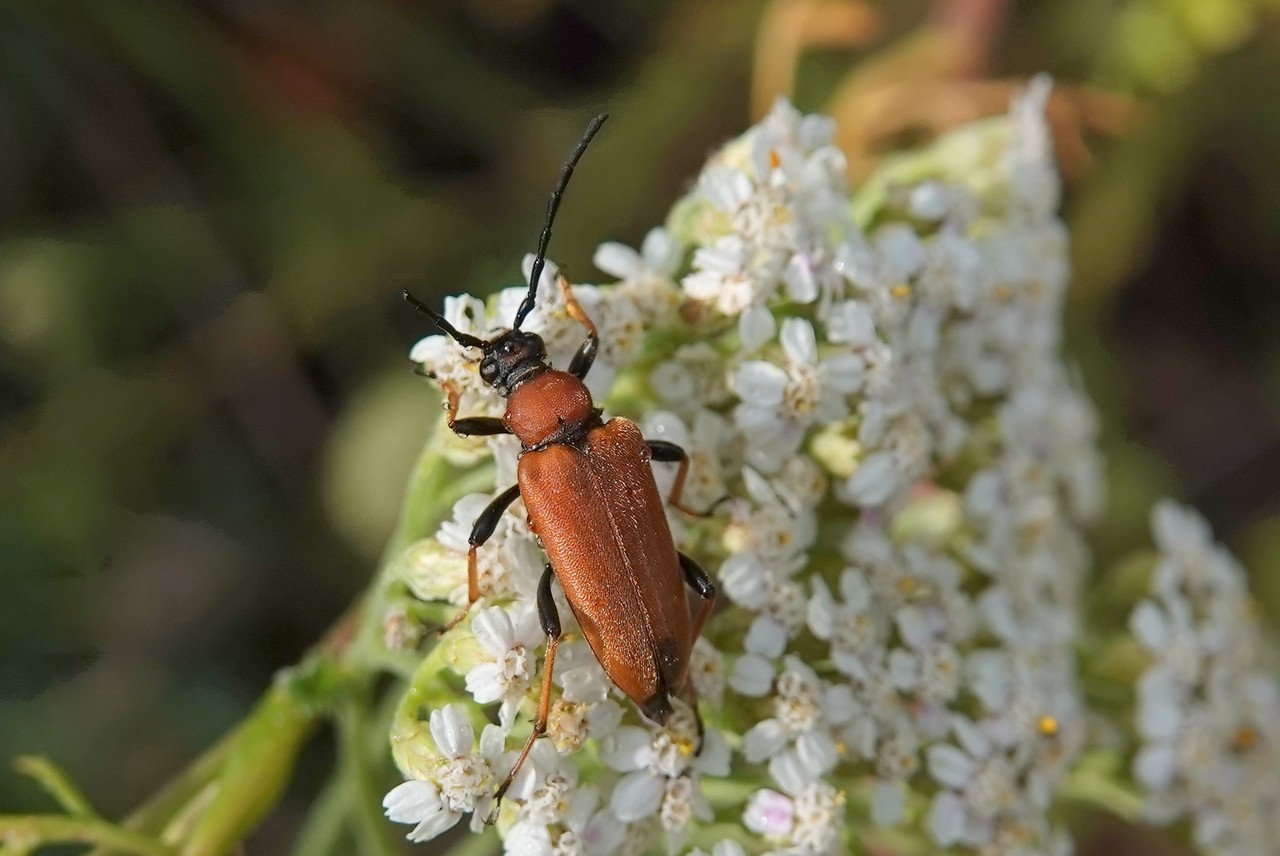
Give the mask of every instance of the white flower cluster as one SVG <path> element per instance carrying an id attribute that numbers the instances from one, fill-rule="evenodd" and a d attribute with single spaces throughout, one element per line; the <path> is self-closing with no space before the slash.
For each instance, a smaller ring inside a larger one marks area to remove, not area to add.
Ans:
<path id="1" fill-rule="evenodd" d="M 1191 819 L 1196 845 L 1208 854 L 1245 854 L 1273 853 L 1280 839 L 1280 692 L 1275 679 L 1274 664 L 1263 662 L 1267 646 L 1260 629 L 1244 571 L 1224 549 L 1214 542 L 1206 522 L 1193 512 L 1168 502 L 1157 505 L 1151 520 L 1159 554 L 1149 595 L 1130 615 L 1130 630 L 1151 657 L 1151 665 L 1139 679 L 1136 724 L 1142 743 L 1132 763 L 1135 778 L 1145 791 L 1148 817 L 1156 823 Z"/>
<path id="2" fill-rule="evenodd" d="M 1102 496 L 1092 411 L 1070 380 L 1058 351 L 1066 246 L 1043 112 L 1049 84 L 1041 79 L 1018 98 L 1009 117 L 960 130 L 914 161 L 908 178 L 868 187 L 879 199 L 851 198 L 829 120 L 779 104 L 765 120 L 711 159 L 693 192 L 637 251 L 602 246 L 596 264 L 622 281 L 609 287 L 574 286 L 574 294 L 600 329 L 602 354 L 588 381 L 601 402 L 620 373 L 647 436 L 681 444 L 692 457 L 686 504 L 706 508 L 728 494 L 727 511 L 705 522 L 671 515 L 679 546 L 713 568 L 729 605 L 716 612 L 693 653 L 691 671 L 707 728 L 701 751 L 688 710 L 656 728 L 612 687 L 561 605 L 567 640 L 559 648 L 550 723 L 506 799 L 498 824 L 510 853 L 637 853 L 661 841 L 671 853 L 695 844 L 716 853 L 826 854 L 848 843 L 849 830 L 909 825 L 941 847 L 964 846 L 988 854 L 1062 853 L 1070 844 L 1047 820 L 1047 809 L 1084 736 L 1073 649 L 1086 553 L 1079 534 Z M 474 711 L 493 704 L 511 750 L 536 697 L 533 593 L 543 561 L 517 504 L 479 555 L 484 600 L 457 630 L 450 666 L 463 677 Z M 512 754 L 467 756 L 491 775 L 445 778 L 458 762 L 437 736 L 439 762 L 400 766 L 412 780 L 388 796 L 388 813 L 427 838 L 483 800 Z M 410 571 L 404 581 L 423 598 L 464 600 L 466 529 L 490 497 L 469 497 L 417 555 L 433 557 L 436 577 Z M 413 358 L 462 393 L 462 414 L 501 412 L 501 400 L 478 380 L 473 354 L 441 336 L 415 346 Z M 545 336 L 555 365 L 563 366 L 583 336 L 558 297 L 549 268 L 527 328 Z M 452 298 L 445 314 L 462 331 L 491 336 L 510 316 L 524 289 L 510 289 L 490 303 Z M 482 441 L 497 458 L 497 490 L 513 484 L 518 448 L 509 437 Z M 654 466 L 664 491 L 672 466 Z"/>

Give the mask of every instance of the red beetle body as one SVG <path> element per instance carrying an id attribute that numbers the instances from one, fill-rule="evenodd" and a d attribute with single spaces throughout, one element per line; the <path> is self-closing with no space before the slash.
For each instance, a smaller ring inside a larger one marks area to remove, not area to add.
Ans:
<path id="1" fill-rule="evenodd" d="M 526 298 L 517 311 L 511 329 L 488 341 L 456 331 L 441 315 L 406 293 L 405 297 L 459 343 L 481 350 L 480 377 L 509 400 L 503 417 L 457 417 L 458 394 L 446 385 L 449 426 L 462 436 L 514 433 L 522 445 L 516 485 L 497 496 L 476 521 L 469 539 L 469 602 L 449 626 L 459 623 L 479 596 L 475 552 L 493 533 L 501 516 L 517 497 L 523 497 L 532 527 L 550 559 L 538 589 L 538 610 L 547 641 L 539 708 L 532 735 L 497 794 L 503 795 L 547 721 L 555 655 L 562 629 L 550 584 L 557 579 L 585 637 L 609 678 L 652 719 L 663 724 L 672 712 L 671 696 L 682 693 L 697 708 L 687 669 L 692 648 L 714 604 L 715 586 L 695 562 L 676 550 L 649 461 L 654 460 L 680 463 L 670 500 L 678 509 L 689 459 L 679 447 L 662 441 L 645 441 L 635 423 L 618 417 L 604 423 L 583 380 L 593 363 L 599 344 L 596 329 L 574 298 L 566 280 L 558 279 L 568 313 L 585 327 L 588 335 L 566 372 L 550 368 L 542 338 L 519 327 L 535 304 L 537 285 L 560 196 L 580 156 L 605 117 L 595 119 L 569 159 L 552 194 Z M 689 583 L 703 600 L 696 616 L 690 616 L 683 583 Z"/>

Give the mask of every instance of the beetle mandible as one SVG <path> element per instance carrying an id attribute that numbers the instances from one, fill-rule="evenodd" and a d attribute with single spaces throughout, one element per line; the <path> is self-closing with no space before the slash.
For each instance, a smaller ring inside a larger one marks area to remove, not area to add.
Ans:
<path id="1" fill-rule="evenodd" d="M 562 625 L 552 593 L 552 581 L 557 579 L 589 645 L 610 679 L 653 721 L 664 725 L 673 712 L 671 696 L 682 694 L 698 716 L 689 668 L 691 650 L 715 604 L 716 586 L 694 560 L 676 549 L 649 461 L 679 463 L 669 500 L 674 507 L 698 515 L 680 502 L 689 460 L 683 449 L 673 443 L 644 439 L 636 424 L 619 416 L 604 421 L 584 381 L 600 345 L 596 327 L 574 298 L 565 277 L 557 278 L 569 315 L 586 329 L 586 338 L 564 372 L 550 367 L 542 337 L 519 328 L 536 304 L 537 288 L 559 202 L 577 163 L 607 116 L 593 119 L 563 167 L 549 202 L 525 296 L 509 329 L 489 341 L 458 331 L 439 313 L 405 291 L 404 297 L 454 340 L 480 352 L 480 377 L 508 400 L 503 417 L 458 417 L 458 392 L 445 384 L 448 427 L 461 436 L 516 435 L 521 445 L 516 484 L 498 495 L 475 521 L 468 543 L 468 603 L 447 627 L 456 626 L 479 597 L 475 551 L 493 534 L 502 515 L 517 497 L 523 497 L 532 529 L 549 558 L 536 592 L 540 622 L 547 639 L 538 709 L 532 732 L 496 795 L 501 800 L 537 738 L 546 731 L 556 650 Z M 692 619 L 684 590 L 685 582 L 703 599 Z"/>

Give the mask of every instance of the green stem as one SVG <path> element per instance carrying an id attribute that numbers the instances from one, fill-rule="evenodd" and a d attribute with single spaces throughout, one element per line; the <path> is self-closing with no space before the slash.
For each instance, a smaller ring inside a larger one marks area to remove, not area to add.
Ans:
<path id="1" fill-rule="evenodd" d="M 270 690 L 239 729 L 215 784 L 216 792 L 208 807 L 197 820 L 181 851 L 182 856 L 219 856 L 231 850 L 274 806 L 291 774 L 297 754 L 315 719 L 315 713 L 303 708 L 282 684 Z"/>
<path id="2" fill-rule="evenodd" d="M 26 815 L 22 816 L 0 816 L 0 842 L 20 853 L 42 845 L 59 843 L 96 845 L 108 847 L 116 851 L 141 856 L 174 856 L 175 852 L 170 847 L 151 837 L 124 829 L 96 818 L 61 815 Z"/>
<path id="3" fill-rule="evenodd" d="M 339 774 L 350 792 L 349 806 L 354 816 L 355 828 L 363 845 L 362 852 L 378 856 L 394 856 L 397 851 L 390 826 L 378 809 L 381 801 L 374 773 L 369 764 L 364 745 L 365 715 L 360 705 L 350 702 L 343 706 L 337 720 L 339 744 Z"/>
<path id="4" fill-rule="evenodd" d="M 338 852 L 336 848 L 346 827 L 350 791 L 341 775 L 334 771 L 309 809 L 300 831 L 293 844 L 292 856 L 321 856 Z"/>
<path id="5" fill-rule="evenodd" d="M 85 796 L 71 780 L 69 776 L 50 760 L 41 756 L 20 756 L 14 760 L 13 765 L 17 772 L 34 780 L 68 813 L 74 816 L 97 818 L 98 814 Z"/>

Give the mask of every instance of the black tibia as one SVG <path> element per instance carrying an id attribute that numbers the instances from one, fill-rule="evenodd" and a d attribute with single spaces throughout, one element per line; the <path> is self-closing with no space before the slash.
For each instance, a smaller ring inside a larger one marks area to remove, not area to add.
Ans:
<path id="1" fill-rule="evenodd" d="M 687 583 L 703 600 L 712 601 L 718 596 L 716 586 L 709 576 L 692 558 L 680 552 L 678 558 Z"/>
<path id="2" fill-rule="evenodd" d="M 547 563 L 545 567 L 537 592 L 537 604 L 540 623 L 545 635 L 550 639 L 558 639 L 562 634 L 560 619 L 557 607 L 552 594 L 551 586 L 554 574 L 551 564 Z"/>
<path id="3" fill-rule="evenodd" d="M 682 447 L 670 442 L 658 440 L 647 440 L 646 444 L 650 450 L 654 461 L 668 463 L 683 461 L 687 458 L 687 454 Z"/>
<path id="4" fill-rule="evenodd" d="M 572 359 L 568 371 L 577 378 L 584 379 L 592 367 L 598 351 L 599 339 L 593 330 Z"/>
<path id="5" fill-rule="evenodd" d="M 509 488 L 494 499 L 476 519 L 469 537 L 468 542 L 473 548 L 483 545 L 493 534 L 502 515 L 520 494 L 518 483 Z"/>
<path id="6" fill-rule="evenodd" d="M 479 416 L 458 418 L 451 421 L 450 427 L 457 435 L 465 437 L 502 435 L 511 433 L 500 417 Z"/>

